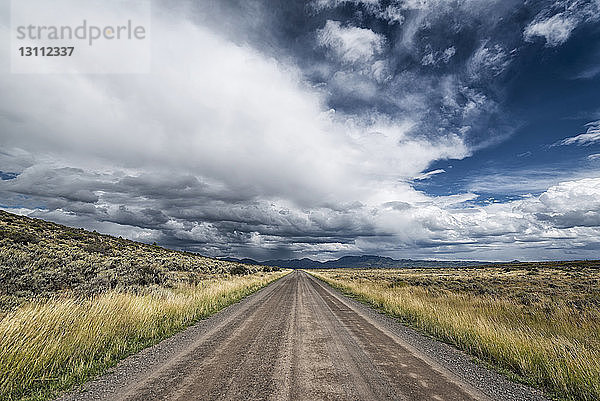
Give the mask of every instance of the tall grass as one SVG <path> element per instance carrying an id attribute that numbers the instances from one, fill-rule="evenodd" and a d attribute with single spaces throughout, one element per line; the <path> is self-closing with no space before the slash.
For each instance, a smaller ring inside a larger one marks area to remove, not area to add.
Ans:
<path id="1" fill-rule="evenodd" d="M 187 285 L 174 289 L 159 289 L 145 295 L 139 295 L 123 292 L 108 292 L 90 299 L 55 299 L 48 301 L 31 302 L 8 314 L 0 322 L 0 400 L 48 399 L 59 391 L 69 389 L 95 374 L 99 373 L 123 358 L 163 339 L 200 319 L 208 316 L 246 296 L 280 277 L 286 273 L 266 273 L 218 280 L 210 280 L 194 285 Z"/>
<path id="2" fill-rule="evenodd" d="M 509 299 L 444 291 L 431 291 L 427 289 L 408 285 L 391 287 L 388 282 L 363 279 L 347 274 L 336 275 L 326 272 L 310 273 L 345 292 L 356 295 L 361 299 L 419 329 L 456 346 L 504 370 L 508 370 L 530 384 L 544 389 L 561 398 L 571 400 L 600 400 L 600 312 L 596 309 L 578 310 L 566 304 L 555 303 L 550 307 L 527 307 Z"/>

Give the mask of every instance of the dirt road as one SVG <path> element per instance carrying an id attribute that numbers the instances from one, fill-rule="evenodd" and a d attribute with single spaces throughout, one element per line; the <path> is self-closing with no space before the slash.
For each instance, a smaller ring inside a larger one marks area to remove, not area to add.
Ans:
<path id="1" fill-rule="evenodd" d="M 83 390 L 63 397 L 64 400 L 299 400 L 461 400 L 544 399 L 536 393 L 524 387 L 512 384 L 472 362 L 462 354 L 445 345 L 421 336 L 383 316 L 343 296 L 304 272 L 296 271 L 241 302 L 154 347 L 126 360 L 106 375 L 86 385 Z"/>

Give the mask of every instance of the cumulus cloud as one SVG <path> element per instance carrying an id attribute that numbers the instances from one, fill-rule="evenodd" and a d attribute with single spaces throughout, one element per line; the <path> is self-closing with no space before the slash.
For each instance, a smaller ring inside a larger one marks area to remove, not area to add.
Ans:
<path id="1" fill-rule="evenodd" d="M 520 200 L 483 206 L 472 205 L 468 206 L 461 202 L 452 204 L 438 203 L 433 199 L 413 205 L 389 203 L 389 211 L 381 225 L 400 224 L 408 229 L 408 233 L 396 234 L 395 238 L 408 246 L 414 245 L 439 254 L 467 252 L 471 255 L 483 254 L 503 259 L 502 252 L 533 258 L 539 258 L 539 249 L 543 248 L 546 255 L 551 255 L 554 248 L 557 256 L 569 248 L 573 250 L 589 247 L 591 251 L 598 246 L 597 236 L 600 232 L 600 221 L 598 221 L 600 178 L 563 182 L 551 187 L 538 196 L 530 196 Z M 472 198 L 466 196 L 456 200 L 465 202 Z M 534 256 L 537 248 L 538 255 Z"/>
<path id="2" fill-rule="evenodd" d="M 155 76 L 57 76 L 52 79 L 44 76 L 24 77 L 3 75 L 2 87 L 13 96 L 0 99 L 4 113 L 15 117 L 3 125 L 3 143 L 5 149 L 26 148 L 35 153 L 47 153 L 58 159 L 66 159 L 69 167 L 94 163 L 138 170 L 160 165 L 163 170 L 199 172 L 229 187 L 245 188 L 244 193 L 259 193 L 265 196 L 296 196 L 298 187 L 306 188 L 309 197 L 320 192 L 319 198 L 327 198 L 329 193 L 347 190 L 338 183 L 351 163 L 344 161 L 347 153 L 357 149 L 350 138 L 324 112 L 320 95 L 305 87 L 294 68 L 263 57 L 253 49 L 226 42 L 214 34 L 185 21 L 157 20 L 153 28 L 158 33 L 153 44 L 168 56 L 154 64 Z M 197 50 L 184 50 L 188 46 L 175 39 L 188 36 Z M 70 106 L 67 113 L 62 106 L 68 102 Z"/>
<path id="3" fill-rule="evenodd" d="M 257 243 L 276 245 L 284 252 L 301 248 L 300 244 L 321 244 L 308 249 L 341 249 L 359 236 L 370 236 L 377 232 L 370 217 L 379 203 L 400 199 L 415 200 L 424 197 L 405 183 L 425 169 L 433 160 L 465 157 L 469 151 L 459 136 L 451 134 L 429 139 L 413 132 L 411 122 L 377 113 L 362 115 L 331 113 L 323 93 L 307 84 L 296 66 L 270 58 L 248 45 L 236 44 L 178 14 L 159 13 L 152 26 L 154 50 L 165 56 L 154 60 L 153 74 L 128 76 L 106 75 L 0 76 L 2 91 L 13 95 L 1 97 L 3 149 L 1 170 L 15 173 L 16 178 L 1 181 L 0 188 L 4 206 L 35 211 L 35 215 L 69 223 L 77 215 L 90 228 L 111 229 L 122 225 L 129 235 L 215 255 L 232 254 L 242 248 L 248 253 Z M 342 58 L 349 61 L 379 53 L 385 41 L 372 31 L 330 23 L 324 42 L 336 48 Z"/>
<path id="4" fill-rule="evenodd" d="M 552 223 L 553 227 L 562 228 L 585 227 L 600 227 L 600 179 L 594 178 L 568 182 L 564 182 L 550 188 L 534 201 L 525 202 L 520 208 L 529 213 L 533 213 L 538 220 Z"/>

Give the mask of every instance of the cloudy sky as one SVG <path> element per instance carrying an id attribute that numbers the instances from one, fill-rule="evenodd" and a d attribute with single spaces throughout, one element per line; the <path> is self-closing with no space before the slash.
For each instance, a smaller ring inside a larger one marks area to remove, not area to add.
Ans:
<path id="1" fill-rule="evenodd" d="M 152 1 L 151 38 L 152 55 L 150 74 L 16 74 L 9 71 L 10 1 L 0 0 L 0 178 L 0 207 L 5 210 L 211 256 L 251 257 L 257 259 L 308 257 L 324 260 L 357 253 L 435 259 L 523 260 L 599 258 L 600 249 L 600 0 L 519 1 L 515 0 L 236 0 Z M 135 19 L 136 10 L 124 5 L 107 7 L 106 13 Z"/>

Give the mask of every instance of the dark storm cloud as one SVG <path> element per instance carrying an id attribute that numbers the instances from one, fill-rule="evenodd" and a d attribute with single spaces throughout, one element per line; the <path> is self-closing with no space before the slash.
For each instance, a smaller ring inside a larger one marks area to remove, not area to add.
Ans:
<path id="1" fill-rule="evenodd" d="M 61 202 L 94 203 L 98 201 L 98 196 L 89 189 L 95 186 L 95 182 L 83 177 L 85 172 L 81 169 L 75 168 L 61 168 L 53 170 L 38 168 L 29 168 L 15 178 L 6 183 L 3 188 L 8 191 L 15 193 Z"/>
<path id="2" fill-rule="evenodd" d="M 600 213 L 596 210 L 588 210 L 586 211 L 571 211 L 564 213 L 552 214 L 552 215 L 541 213 L 536 214 L 536 218 L 542 221 L 550 222 L 555 226 L 561 228 L 586 227 L 596 227 L 600 226 Z"/>
<path id="3" fill-rule="evenodd" d="M 154 229 L 159 228 L 164 224 L 168 222 L 169 218 L 161 211 L 149 208 L 144 208 L 134 212 L 128 209 L 128 207 L 124 205 L 120 205 L 114 213 L 109 217 L 111 217 L 110 221 L 120 224 Z"/>
<path id="4" fill-rule="evenodd" d="M 300 242 L 308 244 L 349 243 L 358 236 L 374 235 L 374 226 L 367 218 L 360 219 L 352 212 L 358 205 L 350 206 L 350 211 L 326 209 L 314 210 L 308 215 L 282 206 L 278 207 L 269 202 L 240 199 L 233 200 L 230 193 L 221 191 L 191 176 L 157 175 L 126 176 L 120 177 L 91 173 L 72 168 L 45 168 L 38 166 L 26 170 L 13 182 L 8 182 L 0 188 L 5 200 L 11 199 L 9 195 L 20 194 L 35 199 L 36 204 L 46 208 L 47 212 L 36 212 L 39 217 L 52 217 L 56 211 L 84 216 L 93 221 L 104 222 L 152 230 L 156 233 L 151 239 L 180 248 L 187 248 L 207 252 L 218 250 L 217 254 L 225 253 L 237 246 L 247 246 L 254 234 L 264 236 L 281 248 Z M 8 206 L 16 207 L 23 201 L 18 199 Z"/>

